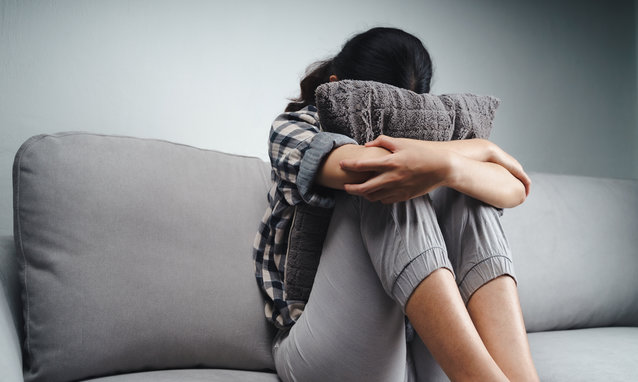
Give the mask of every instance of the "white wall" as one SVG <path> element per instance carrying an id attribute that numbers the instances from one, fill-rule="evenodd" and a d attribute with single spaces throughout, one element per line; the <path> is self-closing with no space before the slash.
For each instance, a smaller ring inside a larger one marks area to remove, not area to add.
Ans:
<path id="1" fill-rule="evenodd" d="M 0 211 L 0 234 L 11 233 L 11 163 L 18 146 L 32 134 L 77 130 L 165 139 L 212 149 L 266 158 L 266 141 L 270 122 L 285 106 L 286 98 L 296 95 L 299 80 L 307 64 L 337 53 L 348 36 L 376 25 L 398 26 L 422 38 L 435 60 L 434 93 L 471 92 L 496 95 L 503 100 L 496 119 L 493 140 L 515 156 L 530 170 L 638 179 L 638 155 L 636 33 L 635 1 L 615 1 L 613 7 L 597 1 L 432 0 L 428 1 L 324 1 L 304 4 L 298 1 L 106 1 L 32 1 L 0 0 Z"/>

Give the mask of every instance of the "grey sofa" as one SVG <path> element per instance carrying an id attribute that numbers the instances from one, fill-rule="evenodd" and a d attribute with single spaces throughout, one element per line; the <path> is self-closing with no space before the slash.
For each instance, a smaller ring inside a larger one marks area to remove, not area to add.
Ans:
<path id="1" fill-rule="evenodd" d="M 0 381 L 226 381 L 277 381 L 270 349 L 274 332 L 264 318 L 261 296 L 254 279 L 251 252 L 254 236 L 265 209 L 270 167 L 259 159 L 215 152 L 162 141 L 81 133 L 35 136 L 24 143 L 16 155 L 14 167 L 14 236 L 0 239 Z M 524 205 L 505 212 L 503 222 L 515 255 L 521 299 L 533 355 L 542 381 L 638 381 L 638 181 L 554 175 L 533 173 L 533 192 Z M 410 344 L 419 375 L 430 380 L 446 380 L 419 340 Z"/>

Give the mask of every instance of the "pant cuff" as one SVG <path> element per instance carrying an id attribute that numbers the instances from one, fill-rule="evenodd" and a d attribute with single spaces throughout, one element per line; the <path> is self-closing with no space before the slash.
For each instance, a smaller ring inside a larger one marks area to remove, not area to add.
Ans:
<path id="1" fill-rule="evenodd" d="M 405 306 L 412 293 L 421 282 L 434 271 L 441 268 L 447 268 L 454 274 L 453 268 L 447 255 L 447 251 L 443 248 L 437 247 L 433 247 L 420 254 L 409 262 L 403 269 L 396 279 L 392 291 L 392 296 L 401 306 L 405 313 Z"/>
<path id="2" fill-rule="evenodd" d="M 497 255 L 483 260 L 470 269 L 460 282 L 459 285 L 459 289 L 464 302 L 467 304 L 472 295 L 481 287 L 488 282 L 496 278 L 504 275 L 508 275 L 513 278 L 515 282 L 517 282 L 512 261 L 508 256 Z"/>

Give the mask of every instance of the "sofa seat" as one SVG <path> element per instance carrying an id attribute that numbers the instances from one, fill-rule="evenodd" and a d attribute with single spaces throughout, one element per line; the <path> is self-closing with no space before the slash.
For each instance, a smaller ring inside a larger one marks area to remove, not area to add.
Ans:
<path id="1" fill-rule="evenodd" d="M 84 382 L 173 382 L 177 381 L 184 382 L 226 382 L 231 381 L 254 382 L 278 382 L 279 380 L 276 374 L 265 372 L 259 372 L 223 369 L 184 369 L 180 370 L 170 370 L 135 373 L 100 378 L 88 380 Z"/>
<path id="2" fill-rule="evenodd" d="M 539 373 L 540 380 L 544 382 L 563 381 L 597 382 L 604 381 L 638 381 L 638 327 L 605 327 L 595 328 L 529 333 L 528 337 L 534 361 Z"/>

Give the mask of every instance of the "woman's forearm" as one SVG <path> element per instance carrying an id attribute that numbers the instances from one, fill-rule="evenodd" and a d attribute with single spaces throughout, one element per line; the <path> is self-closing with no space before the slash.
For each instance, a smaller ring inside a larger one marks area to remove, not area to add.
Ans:
<path id="1" fill-rule="evenodd" d="M 397 138 L 391 138 L 383 136 L 366 146 L 344 145 L 332 151 L 325 160 L 320 169 L 315 180 L 318 184 L 335 189 L 343 189 L 352 194 L 362 196 L 369 200 L 390 203 L 407 200 L 429 192 L 440 186 L 447 186 L 496 207 L 509 208 L 519 205 L 525 200 L 529 186 L 529 179 L 518 162 L 513 158 L 488 141 L 478 140 L 471 142 L 436 142 Z"/>
<path id="2" fill-rule="evenodd" d="M 460 192 L 499 208 L 509 208 L 517 206 L 524 202 L 526 195 L 526 186 L 506 169 L 500 165 L 495 163 L 478 161 L 461 155 L 455 155 L 452 163 L 452 168 L 449 174 L 448 185 Z"/>
<path id="3" fill-rule="evenodd" d="M 529 194 L 531 184 L 531 180 L 524 170 L 522 166 L 518 161 L 495 144 L 487 140 L 481 139 L 470 139 L 468 140 L 459 140 L 444 142 L 438 142 L 441 146 L 455 153 L 476 161 L 483 162 L 490 162 L 499 165 L 505 169 L 522 183 L 525 191 L 525 197 Z"/>
<path id="4" fill-rule="evenodd" d="M 484 139 L 468 139 L 466 140 L 458 140 L 435 142 L 429 142 L 430 145 L 434 145 L 475 160 L 483 162 L 492 161 L 495 151 L 496 145 L 489 141 Z"/>
<path id="5" fill-rule="evenodd" d="M 376 159 L 381 158 L 390 154 L 388 150 L 378 147 L 367 147 L 354 144 L 347 144 L 337 148 L 330 152 L 323 162 L 315 178 L 316 183 L 325 187 L 343 190 L 345 184 L 358 184 L 366 181 L 377 173 L 371 171 L 363 172 L 347 171 L 341 168 L 340 162 L 344 160 L 357 160 Z"/>

